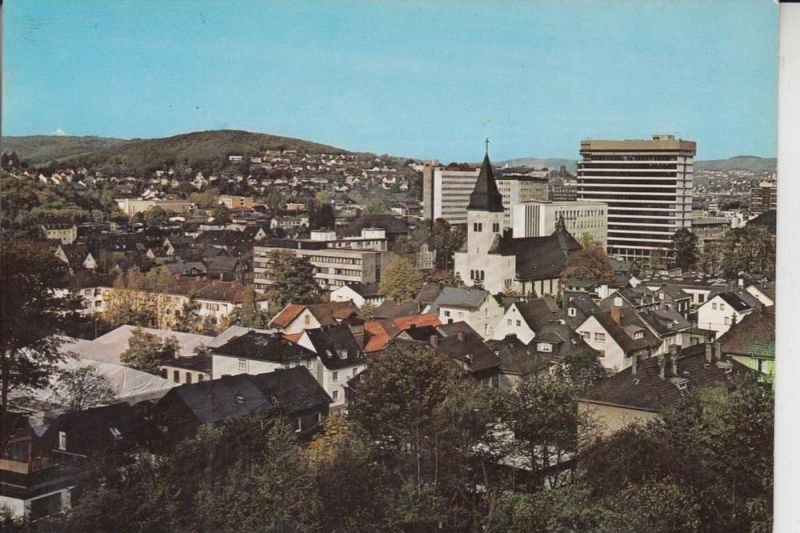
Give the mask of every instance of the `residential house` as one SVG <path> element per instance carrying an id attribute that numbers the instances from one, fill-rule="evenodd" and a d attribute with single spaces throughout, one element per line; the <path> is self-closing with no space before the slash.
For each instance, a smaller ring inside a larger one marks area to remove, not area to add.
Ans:
<path id="1" fill-rule="evenodd" d="M 758 372 L 768 380 L 773 380 L 775 371 L 775 312 L 774 307 L 765 307 L 747 315 L 739 322 L 731 327 L 719 340 L 720 345 L 723 356 L 734 360 Z"/>
<path id="2" fill-rule="evenodd" d="M 660 348 L 661 342 L 631 306 L 614 306 L 607 311 L 599 310 L 589 317 L 577 327 L 577 331 L 588 345 L 599 352 L 599 360 L 603 367 L 610 372 L 619 372 L 633 365 L 636 361 L 648 358 Z"/>
<path id="3" fill-rule="evenodd" d="M 364 316 L 360 309 L 350 300 L 342 302 L 330 302 L 318 304 L 287 304 L 270 322 L 268 326 L 286 334 L 299 333 L 308 329 L 313 329 L 325 326 L 333 326 L 351 317 L 357 317 L 363 320 Z"/>
<path id="4" fill-rule="evenodd" d="M 608 435 L 632 424 L 643 424 L 655 419 L 666 409 L 677 406 L 686 394 L 703 389 L 733 390 L 745 380 L 749 370 L 738 363 L 724 358 L 714 344 L 701 344 L 682 350 L 673 350 L 668 356 L 663 355 L 638 362 L 616 374 L 600 381 L 588 390 L 578 401 L 579 411 L 593 417 L 598 422 L 597 435 Z"/>
<path id="5" fill-rule="evenodd" d="M 503 308 L 494 296 L 485 290 L 478 288 L 463 288 L 445 287 L 431 306 L 430 312 L 438 315 L 439 319 L 442 323 L 458 322 L 463 321 L 484 338 L 493 338 L 493 329 L 503 314 Z"/>
<path id="6" fill-rule="evenodd" d="M 760 305 L 757 299 L 745 290 L 737 290 L 719 293 L 709 298 L 697 311 L 697 323 L 699 328 L 715 331 L 718 338 L 728 331 L 732 325 L 739 322 Z"/>
<path id="7" fill-rule="evenodd" d="M 200 354 L 186 357 L 180 357 L 163 361 L 157 366 L 162 377 L 178 384 L 189 384 L 212 379 L 212 356 Z"/>
<path id="8" fill-rule="evenodd" d="M 48 224 L 42 224 L 41 229 L 45 238 L 49 240 L 57 240 L 66 245 L 74 242 L 78 236 L 78 230 L 76 224 L 50 223 Z"/>
<path id="9" fill-rule="evenodd" d="M 493 328 L 493 338 L 497 340 L 503 339 L 510 335 L 527 345 L 533 340 L 537 332 L 544 324 L 558 319 L 559 309 L 554 299 L 548 296 L 525 301 L 513 302 L 506 309 L 503 315 Z"/>
<path id="10" fill-rule="evenodd" d="M 349 283 L 331 291 L 330 296 L 330 300 L 335 302 L 352 301 L 357 307 L 362 308 L 366 303 L 373 307 L 377 307 L 383 303 L 384 299 L 379 290 L 379 283 L 370 283 L 366 284 L 356 283 Z"/>

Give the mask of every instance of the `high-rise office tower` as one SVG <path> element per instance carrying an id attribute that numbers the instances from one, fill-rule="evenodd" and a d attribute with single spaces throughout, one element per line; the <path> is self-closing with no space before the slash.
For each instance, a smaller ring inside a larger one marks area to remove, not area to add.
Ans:
<path id="1" fill-rule="evenodd" d="M 691 229 L 693 163 L 696 150 L 696 142 L 677 139 L 671 135 L 654 135 L 651 140 L 600 140 L 582 141 L 580 148 L 581 160 L 578 164 L 578 201 L 600 201 L 608 204 L 608 233 L 607 250 L 609 255 L 626 259 L 647 260 L 655 253 L 665 261 L 673 254 L 673 236 L 679 228 Z"/>

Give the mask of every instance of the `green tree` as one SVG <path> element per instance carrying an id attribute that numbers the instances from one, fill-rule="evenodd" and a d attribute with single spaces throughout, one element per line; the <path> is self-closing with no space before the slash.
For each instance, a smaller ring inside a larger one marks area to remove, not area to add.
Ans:
<path id="1" fill-rule="evenodd" d="M 674 235 L 673 242 L 674 240 L 675 265 L 682 270 L 688 270 L 696 267 L 699 258 L 698 249 L 698 237 L 692 232 L 685 228 L 680 228 Z"/>
<path id="2" fill-rule="evenodd" d="M 258 304 L 256 291 L 252 285 L 248 285 L 245 290 L 244 300 L 241 307 L 239 323 L 243 326 L 261 329 L 265 328 L 268 321 Z"/>
<path id="3" fill-rule="evenodd" d="M 382 273 L 379 288 L 381 295 L 390 300 L 399 301 L 407 301 L 413 299 L 420 289 L 424 281 L 421 273 L 417 270 L 409 259 L 404 256 L 396 256 Z"/>
<path id="4" fill-rule="evenodd" d="M 368 214 L 383 214 L 388 213 L 389 210 L 388 207 L 382 198 L 379 197 L 375 197 L 367 201 L 365 208 L 365 212 Z"/>
<path id="5" fill-rule="evenodd" d="M 163 340 L 157 335 L 145 331 L 138 326 L 132 332 L 129 342 L 129 346 L 120 356 L 120 361 L 124 364 L 133 368 L 154 374 L 158 374 L 158 366 L 162 361 L 175 358 L 179 350 L 179 345 L 177 340 L 174 336 Z"/>
<path id="6" fill-rule="evenodd" d="M 565 267 L 561 275 L 562 287 L 566 281 L 571 279 L 590 280 L 595 280 L 599 282 L 606 283 L 610 282 L 614 280 L 614 272 L 609 259 L 603 247 L 597 242 L 585 237 L 581 244 L 582 248 L 569 254 Z"/>
<path id="7" fill-rule="evenodd" d="M 168 216 L 165 210 L 161 207 L 156 205 L 148 209 L 144 212 L 144 221 L 148 226 L 159 225 L 166 223 L 168 219 Z"/>
<path id="8" fill-rule="evenodd" d="M 270 261 L 270 275 L 273 282 L 268 291 L 269 298 L 279 309 L 289 303 L 305 304 L 318 303 L 320 296 L 319 286 L 314 278 L 314 267 L 306 257 L 294 255 L 290 253 L 278 252 L 272 254 Z"/>
<path id="9" fill-rule="evenodd" d="M 222 204 L 218 204 L 211 209 L 211 215 L 216 223 L 221 224 L 226 224 L 231 222 L 231 216 L 230 209 L 226 205 Z"/>
<path id="10" fill-rule="evenodd" d="M 6 415 L 11 393 L 20 394 L 47 385 L 56 369 L 55 365 L 66 358 L 60 349 L 62 343 L 57 336 L 65 319 L 77 313 L 78 303 L 75 299 L 55 293 L 54 289 L 61 287 L 64 273 L 63 264 L 46 248 L 24 240 L 3 238 L 0 244 L 0 432 L 0 446 L 5 446 L 7 435 Z"/>
<path id="11" fill-rule="evenodd" d="M 451 270 L 453 263 L 453 254 L 462 246 L 466 239 L 466 234 L 465 229 L 461 226 L 452 227 L 445 219 L 439 218 L 434 221 L 431 231 L 431 240 L 433 247 L 436 251 L 436 263 L 438 268 L 445 271 Z"/>
<path id="12" fill-rule="evenodd" d="M 69 412 L 78 412 L 93 407 L 112 403 L 116 399 L 108 378 L 98 372 L 94 366 L 88 365 L 59 371 L 52 387 L 53 391 L 52 403 Z"/>
<path id="13" fill-rule="evenodd" d="M 720 267 L 726 277 L 733 278 L 741 272 L 751 273 L 755 272 L 762 273 L 774 271 L 775 267 L 775 238 L 763 227 L 749 225 L 742 228 L 731 229 L 726 235 L 722 244 L 723 252 Z"/>

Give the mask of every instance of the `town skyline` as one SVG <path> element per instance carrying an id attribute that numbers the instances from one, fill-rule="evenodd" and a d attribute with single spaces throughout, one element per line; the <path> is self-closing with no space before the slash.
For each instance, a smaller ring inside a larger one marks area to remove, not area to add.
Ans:
<path id="1" fill-rule="evenodd" d="M 446 4 L 324 4 L 313 11 L 308 4 L 228 4 L 211 10 L 209 4 L 194 2 L 184 14 L 180 4 L 155 2 L 142 7 L 120 1 L 101 10 L 59 2 L 5 5 L 7 25 L 3 99 L 4 136 L 63 134 L 125 138 L 161 138 L 194 131 L 237 129 L 298 138 L 357 151 L 445 161 L 474 161 L 488 135 L 494 160 L 528 157 L 576 159 L 579 140 L 648 138 L 653 134 L 669 134 L 698 142 L 698 159 L 721 159 L 742 155 L 775 157 L 777 45 L 770 37 L 777 24 L 777 8 L 767 2 L 740 2 L 733 11 L 723 2 L 628 5 L 616 3 L 595 7 L 590 3 L 503 4 L 501 10 L 474 3 L 459 4 L 458 11 Z M 168 31 L 173 17 L 182 17 L 180 29 Z"/>

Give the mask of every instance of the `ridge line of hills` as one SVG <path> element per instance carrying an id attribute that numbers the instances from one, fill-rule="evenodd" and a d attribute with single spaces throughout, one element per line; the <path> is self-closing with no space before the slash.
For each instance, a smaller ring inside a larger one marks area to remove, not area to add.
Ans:
<path id="1" fill-rule="evenodd" d="M 284 149 L 307 153 L 357 153 L 339 148 L 300 139 L 238 130 L 205 130 L 162 138 L 142 139 L 124 139 L 90 136 L 67 136 L 45 135 L 23 136 L 4 136 L 0 141 L 0 152 L 16 152 L 21 159 L 35 165 L 82 166 L 96 168 L 146 170 L 178 165 L 212 169 L 217 166 L 224 166 L 228 155 L 236 153 L 246 155 L 269 149 Z M 695 161 L 695 169 L 700 170 L 746 170 L 757 173 L 776 170 L 777 159 L 746 155 L 724 159 Z M 576 161 L 571 159 L 523 157 L 497 162 L 501 165 L 556 169 L 563 165 L 571 172 L 575 173 Z"/>

